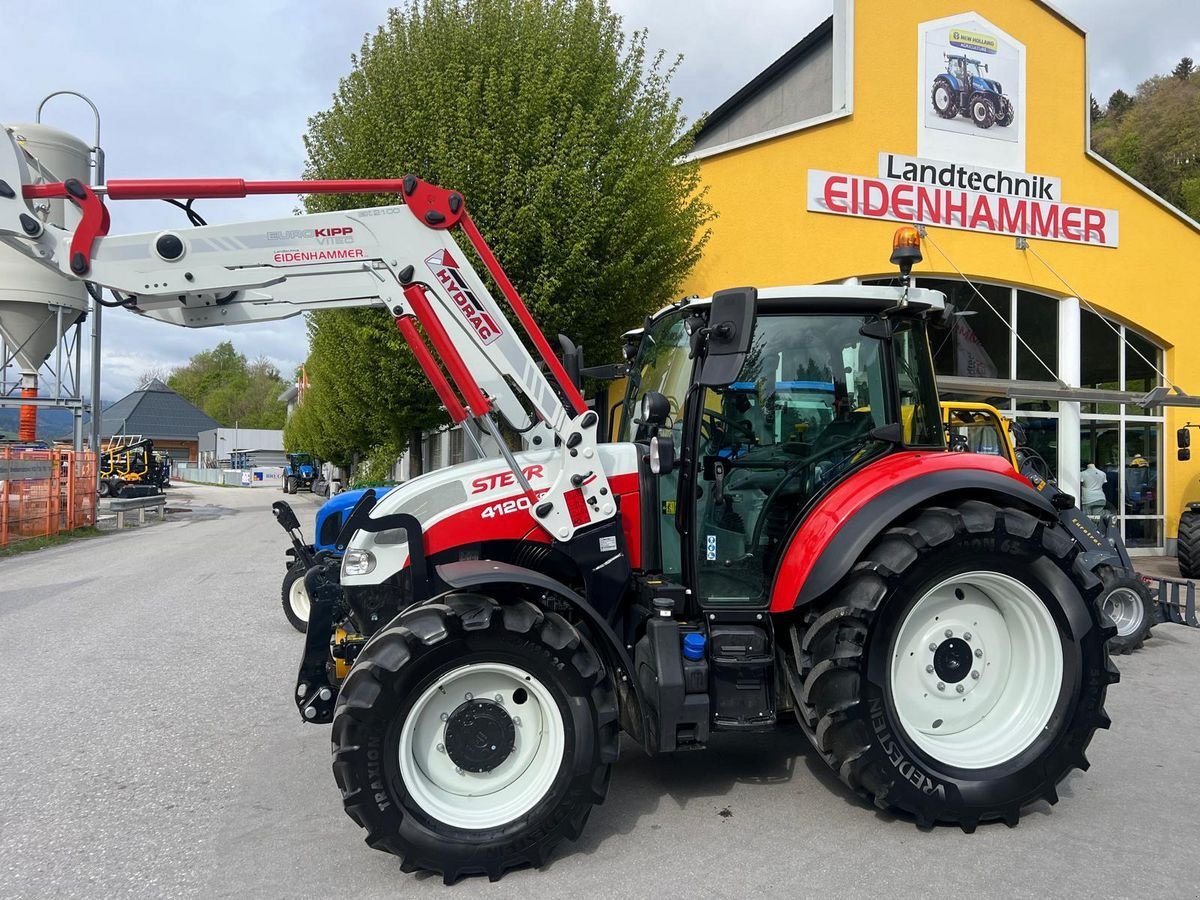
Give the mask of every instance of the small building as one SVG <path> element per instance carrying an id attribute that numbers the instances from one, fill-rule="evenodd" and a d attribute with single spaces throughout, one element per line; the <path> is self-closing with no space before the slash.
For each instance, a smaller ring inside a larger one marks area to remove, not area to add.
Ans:
<path id="1" fill-rule="evenodd" d="M 218 467 L 242 469 L 264 467 L 282 466 L 286 464 L 282 429 L 262 429 L 214 427 L 198 433 L 199 449 L 199 464 L 203 467 Z"/>
<path id="2" fill-rule="evenodd" d="M 116 435 L 139 435 L 154 441 L 155 449 L 169 452 L 176 464 L 196 463 L 200 445 L 197 437 L 200 432 L 217 427 L 217 422 L 158 379 L 154 379 L 101 412 L 101 444 Z"/>

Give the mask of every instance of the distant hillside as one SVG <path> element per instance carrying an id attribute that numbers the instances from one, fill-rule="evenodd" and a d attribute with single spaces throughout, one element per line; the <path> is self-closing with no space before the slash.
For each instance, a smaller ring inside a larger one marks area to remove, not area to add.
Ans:
<path id="1" fill-rule="evenodd" d="M 73 427 L 73 416 L 70 410 L 52 408 L 39 410 L 38 416 L 37 439 L 49 441 L 71 434 Z M 12 408 L 0 408 L 0 432 L 17 433 L 19 426 L 19 410 Z M 111 405 L 111 401 L 102 404 L 105 409 Z M 88 419 L 85 414 L 85 424 Z"/>

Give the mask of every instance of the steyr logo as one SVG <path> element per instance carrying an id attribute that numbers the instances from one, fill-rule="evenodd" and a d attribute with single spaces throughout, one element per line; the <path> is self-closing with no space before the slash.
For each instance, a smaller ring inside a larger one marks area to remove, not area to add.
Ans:
<path id="1" fill-rule="evenodd" d="M 490 314 L 484 310 L 468 285 L 457 263 L 448 251 L 442 250 L 433 254 L 424 261 L 455 304 L 469 325 L 477 334 L 481 342 L 486 345 L 491 344 L 501 336 L 502 328 Z"/>

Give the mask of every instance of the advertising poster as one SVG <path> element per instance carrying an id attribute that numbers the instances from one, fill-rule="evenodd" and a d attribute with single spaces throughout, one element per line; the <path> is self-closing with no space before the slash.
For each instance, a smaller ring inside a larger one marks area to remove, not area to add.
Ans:
<path id="1" fill-rule="evenodd" d="M 919 95 L 918 110 L 919 156 L 948 159 L 961 157 L 969 152 L 983 164 L 1024 168 L 1024 142 L 1025 48 L 983 18 L 971 13 L 920 24 L 918 38 Z"/>

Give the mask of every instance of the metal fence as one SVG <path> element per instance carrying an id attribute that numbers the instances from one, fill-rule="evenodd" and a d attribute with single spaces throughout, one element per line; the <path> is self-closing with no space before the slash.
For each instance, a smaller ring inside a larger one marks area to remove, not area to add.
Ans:
<path id="1" fill-rule="evenodd" d="M 1175 579 L 1152 576 L 1148 579 L 1158 584 L 1151 589 L 1155 595 L 1163 621 L 1193 627 L 1200 627 L 1200 622 L 1197 617 L 1196 600 L 1196 583 L 1190 580 Z"/>
<path id="2" fill-rule="evenodd" d="M 95 524 L 97 505 L 95 455 L 90 451 L 52 450 L 34 450 L 0 447 L 0 548 L 19 540 L 52 535 Z"/>

